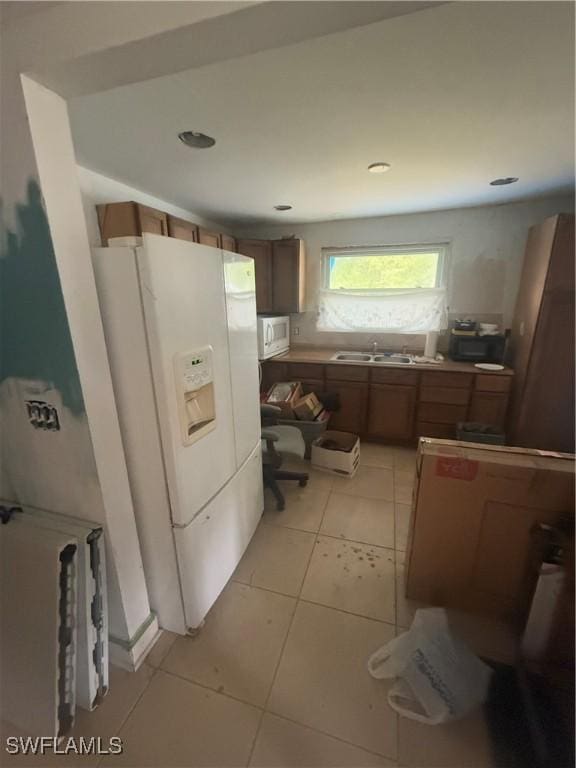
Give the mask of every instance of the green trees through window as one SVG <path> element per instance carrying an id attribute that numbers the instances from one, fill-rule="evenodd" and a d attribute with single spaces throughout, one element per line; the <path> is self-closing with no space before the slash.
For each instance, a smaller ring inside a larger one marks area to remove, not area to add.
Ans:
<path id="1" fill-rule="evenodd" d="M 441 254 L 440 250 L 425 252 L 405 252 L 395 253 L 391 250 L 384 253 L 365 253 L 350 255 L 328 255 L 328 270 L 326 287 L 333 290 L 370 290 L 432 288 L 437 285 L 437 277 Z"/>

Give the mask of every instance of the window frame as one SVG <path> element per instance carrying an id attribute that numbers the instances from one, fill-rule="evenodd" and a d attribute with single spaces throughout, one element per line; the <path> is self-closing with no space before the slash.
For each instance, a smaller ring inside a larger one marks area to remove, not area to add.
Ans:
<path id="1" fill-rule="evenodd" d="M 376 294 L 381 292 L 430 290 L 434 288 L 447 288 L 448 265 L 450 257 L 450 248 L 451 244 L 448 240 L 441 242 L 434 242 L 388 245 L 323 247 L 321 251 L 321 289 L 333 293 L 363 293 L 372 292 Z M 330 274 L 329 265 L 330 257 L 341 256 L 386 255 L 398 255 L 402 253 L 411 254 L 426 253 L 432 250 L 438 251 L 439 256 L 436 271 L 435 285 L 428 288 L 420 288 L 416 287 L 392 289 L 388 288 L 331 288 L 329 284 Z"/>

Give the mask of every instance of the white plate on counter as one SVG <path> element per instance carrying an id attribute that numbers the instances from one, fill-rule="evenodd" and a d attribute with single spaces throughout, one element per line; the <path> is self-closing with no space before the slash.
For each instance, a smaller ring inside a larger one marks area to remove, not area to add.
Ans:
<path id="1" fill-rule="evenodd" d="M 500 371 L 504 370 L 504 366 L 499 364 L 485 363 L 476 363 L 475 366 L 477 368 L 488 371 Z"/>

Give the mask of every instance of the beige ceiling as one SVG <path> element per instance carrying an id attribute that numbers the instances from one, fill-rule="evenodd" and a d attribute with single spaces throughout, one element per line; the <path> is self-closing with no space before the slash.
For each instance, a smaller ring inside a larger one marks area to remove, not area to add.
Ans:
<path id="1" fill-rule="evenodd" d="M 458 2 L 435 7 L 310 40 L 71 100 L 70 113 L 79 163 L 195 212 L 224 221 L 307 221 L 391 214 L 503 202 L 571 189 L 574 171 L 574 59 L 573 40 L 574 6 L 567 2 Z M 177 132 L 188 129 L 204 131 L 217 139 L 216 147 L 202 151 L 186 149 L 177 139 Z M 385 175 L 368 174 L 365 168 L 374 161 L 388 161 L 393 168 Z M 490 187 L 489 181 L 500 176 L 519 176 L 521 182 L 508 187 Z M 278 203 L 290 203 L 294 210 L 281 215 L 272 209 Z"/>

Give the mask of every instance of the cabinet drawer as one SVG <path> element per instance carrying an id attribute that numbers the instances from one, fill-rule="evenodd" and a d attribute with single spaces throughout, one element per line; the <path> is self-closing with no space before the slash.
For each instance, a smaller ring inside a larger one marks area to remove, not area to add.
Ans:
<path id="1" fill-rule="evenodd" d="M 345 365 L 335 364 L 335 365 L 326 365 L 326 376 L 327 380 L 347 381 L 359 381 L 363 382 L 368 381 L 369 375 L 369 369 L 367 366 L 353 365 Z"/>
<path id="2" fill-rule="evenodd" d="M 422 386 L 420 390 L 420 402 L 439 403 L 458 405 L 467 405 L 470 394 L 468 389 L 449 387 L 442 387 Z"/>
<path id="3" fill-rule="evenodd" d="M 429 422 L 418 421 L 416 427 L 416 437 L 427 437 L 445 439 L 455 439 L 456 429 L 455 424 L 428 423 Z"/>
<path id="4" fill-rule="evenodd" d="M 371 367 L 371 380 L 375 383 L 391 384 L 408 385 L 417 385 L 419 375 L 417 371 L 412 371 Z"/>
<path id="5" fill-rule="evenodd" d="M 491 425 L 503 429 L 505 425 L 509 398 L 507 393 L 493 393 L 475 392 L 472 399 L 469 416 L 469 420 Z"/>
<path id="6" fill-rule="evenodd" d="M 324 366 L 319 364 L 297 363 L 289 363 L 288 367 L 289 375 L 292 380 L 307 379 L 324 379 Z"/>
<path id="7" fill-rule="evenodd" d="M 301 378 L 299 380 L 301 384 L 303 394 L 305 395 L 312 392 L 318 394 L 323 392 L 325 387 L 323 379 L 305 379 Z"/>
<path id="8" fill-rule="evenodd" d="M 470 388 L 475 374 L 446 372 L 425 372 L 422 376 L 422 386 L 464 388 Z"/>
<path id="9" fill-rule="evenodd" d="M 509 392 L 511 387 L 512 377 L 510 376 L 496 375 L 476 375 L 475 389 L 479 391 L 490 392 Z"/>
<path id="10" fill-rule="evenodd" d="M 465 421 L 467 414 L 467 406 L 454 405 L 437 403 L 420 403 L 418 410 L 418 422 L 422 422 L 446 424 L 454 424 L 460 421 Z"/>

